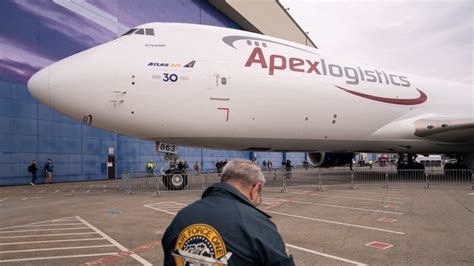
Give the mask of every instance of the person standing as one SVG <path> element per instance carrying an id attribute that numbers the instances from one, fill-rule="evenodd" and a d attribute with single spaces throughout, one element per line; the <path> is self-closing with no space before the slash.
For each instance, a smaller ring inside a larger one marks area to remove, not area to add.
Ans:
<path id="1" fill-rule="evenodd" d="M 193 165 L 194 170 L 196 175 L 199 175 L 200 173 L 200 167 L 198 162 L 194 162 L 196 163 Z"/>
<path id="2" fill-rule="evenodd" d="M 217 172 L 219 175 L 220 176 L 222 164 L 222 161 L 217 161 L 215 165 L 216 166 Z"/>
<path id="3" fill-rule="evenodd" d="M 36 185 L 37 177 L 37 172 L 39 168 L 38 168 L 36 164 L 36 160 L 33 160 L 31 165 L 29 165 L 28 170 L 32 175 L 32 179 L 30 183 L 30 185 L 34 186 Z"/>
<path id="4" fill-rule="evenodd" d="M 47 163 L 46 163 L 44 168 L 45 170 L 46 177 L 45 184 L 51 184 L 52 182 L 53 175 L 53 171 L 54 167 L 51 159 L 48 159 Z"/>
<path id="5" fill-rule="evenodd" d="M 176 216 L 166 230 L 162 238 L 162 245 L 164 253 L 164 265 L 191 265 L 192 258 L 208 262 L 202 265 L 218 265 L 223 264 L 244 266 L 257 265 L 294 265 L 293 257 L 287 254 L 285 244 L 274 223 L 270 220 L 270 216 L 256 207 L 261 202 L 261 193 L 265 182 L 265 178 L 259 167 L 249 160 L 238 159 L 231 161 L 224 167 L 220 183 L 214 184 L 203 193 L 202 198 L 179 211 Z"/>
<path id="6" fill-rule="evenodd" d="M 154 168 L 154 164 L 150 159 L 147 163 L 147 172 L 149 177 L 153 176 Z"/>
<path id="7" fill-rule="evenodd" d="M 287 159 L 285 163 L 285 171 L 286 175 L 285 175 L 287 179 L 288 179 L 292 177 L 291 170 L 292 172 L 292 166 L 293 168 L 291 161 L 292 160 Z"/>

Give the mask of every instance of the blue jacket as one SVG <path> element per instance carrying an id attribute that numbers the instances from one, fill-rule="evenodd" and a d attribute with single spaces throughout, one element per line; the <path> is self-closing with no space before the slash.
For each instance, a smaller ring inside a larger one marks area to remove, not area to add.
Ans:
<path id="1" fill-rule="evenodd" d="M 293 258 L 285 253 L 285 245 L 274 223 L 270 220 L 270 216 L 256 208 L 251 202 L 234 187 L 225 183 L 219 183 L 210 187 L 203 193 L 202 198 L 181 210 L 167 229 L 162 239 L 162 244 L 164 252 L 164 265 L 176 265 L 171 253 L 177 248 L 194 253 L 219 259 L 229 251 L 233 253 L 228 264 L 242 266 L 249 265 L 294 265 Z"/>
<path id="2" fill-rule="evenodd" d="M 53 172 L 53 169 L 54 167 L 52 163 L 48 163 L 48 161 L 45 166 L 45 170 L 49 172 Z"/>

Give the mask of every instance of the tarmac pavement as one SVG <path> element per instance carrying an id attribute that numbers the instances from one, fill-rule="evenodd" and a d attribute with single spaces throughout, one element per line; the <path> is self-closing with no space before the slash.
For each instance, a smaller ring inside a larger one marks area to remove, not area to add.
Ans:
<path id="1" fill-rule="evenodd" d="M 442 184 L 426 189 L 418 184 L 395 184 L 384 190 L 380 184 L 362 184 L 351 190 L 345 185 L 325 186 L 323 191 L 318 191 L 316 186 L 289 187 L 287 192 L 282 193 L 281 189 L 273 187 L 264 188 L 262 209 L 272 216 L 297 264 L 304 265 L 474 265 L 474 192 L 468 185 Z M 161 236 L 176 213 L 182 208 L 200 197 L 200 191 L 184 191 L 162 192 L 160 197 L 152 196 L 152 191 L 127 194 L 117 188 L 117 181 L 102 181 L 31 186 L 0 187 L 0 265 L 95 265 L 99 264 L 120 265 L 162 265 Z"/>

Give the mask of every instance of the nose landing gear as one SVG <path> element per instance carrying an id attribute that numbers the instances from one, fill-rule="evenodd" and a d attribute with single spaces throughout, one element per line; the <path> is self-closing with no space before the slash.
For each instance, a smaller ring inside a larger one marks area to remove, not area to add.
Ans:
<path id="1" fill-rule="evenodd" d="M 165 150 L 157 148 L 157 152 L 165 152 L 165 159 L 167 162 L 167 164 L 161 168 L 162 180 L 164 184 L 168 190 L 181 190 L 185 188 L 187 184 L 188 180 L 188 176 L 185 169 L 179 167 L 177 162 L 179 157 L 174 151 L 176 151 L 176 146 L 172 145 L 172 149 L 168 149 Z M 161 147 L 164 143 L 157 143 L 156 146 Z M 164 170 L 167 166 L 168 170 Z M 171 145 L 170 143 L 165 145 Z M 168 152 L 172 150 L 174 152 Z"/>
<path id="2" fill-rule="evenodd" d="M 184 189 L 187 184 L 187 175 L 184 171 L 177 169 L 168 169 L 163 176 L 163 181 L 164 185 L 169 189 L 167 190 L 180 190 Z"/>

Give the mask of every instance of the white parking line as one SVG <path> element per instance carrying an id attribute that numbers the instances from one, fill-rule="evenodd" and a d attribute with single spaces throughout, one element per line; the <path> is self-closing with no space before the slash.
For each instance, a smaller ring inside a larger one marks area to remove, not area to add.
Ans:
<path id="1" fill-rule="evenodd" d="M 474 193 L 470 193 L 467 195 L 474 195 Z"/>
<path id="2" fill-rule="evenodd" d="M 301 247 L 289 244 L 286 244 L 286 246 L 291 248 L 306 252 L 321 256 L 333 259 L 340 261 L 345 262 L 356 265 L 360 266 L 364 266 L 368 264 L 366 264 L 351 260 L 343 258 L 328 254 L 319 252 Z"/>
<path id="3" fill-rule="evenodd" d="M 68 258 L 72 258 L 89 257 L 104 256 L 117 255 L 118 253 L 116 252 L 114 253 L 104 253 L 92 254 L 76 255 L 58 256 L 42 257 L 28 258 L 16 259 L 0 260 L 0 263 L 9 262 L 31 261 L 42 260 L 59 259 Z"/>
<path id="4" fill-rule="evenodd" d="M 71 217 L 67 217 L 53 220 L 50 220 L 54 222 L 63 221 L 77 221 L 76 218 L 77 217 L 72 216 Z M 48 221 L 42 221 L 45 222 L 50 222 Z M 42 222 L 37 222 L 40 223 Z"/>
<path id="5" fill-rule="evenodd" d="M 364 226 L 346 223 L 339 222 L 326 220 L 308 217 L 278 212 L 272 211 L 265 211 L 268 213 L 291 217 L 302 219 L 315 221 L 333 224 L 358 228 L 371 230 L 378 231 L 395 234 L 404 235 L 406 234 L 402 232 L 388 230 L 377 228 Z"/>
<path id="6" fill-rule="evenodd" d="M 117 247 L 122 251 L 127 252 L 132 252 L 119 243 L 92 225 L 78 216 L 76 218 L 89 227 L 104 238 L 108 240 L 109 242 L 113 244 Z M 133 258 L 144 265 L 151 266 L 152 266 L 152 264 L 136 254 L 132 254 L 129 256 Z"/>
<path id="7" fill-rule="evenodd" d="M 49 229 L 36 229 L 26 230 L 8 231 L 0 231 L 0 234 L 7 233 L 15 233 L 24 232 L 47 231 L 56 231 L 73 230 L 79 230 L 90 229 L 87 227 L 79 227 L 77 228 L 67 228 Z"/>
<path id="8" fill-rule="evenodd" d="M 336 205 L 324 204 L 310 202 L 293 200 L 280 200 L 277 202 L 286 202 L 303 204 L 319 206 L 325 207 L 338 208 L 354 210 L 372 212 L 384 213 L 391 214 L 399 215 L 403 215 L 404 214 L 400 212 L 382 211 L 384 210 L 369 209 L 352 207 Z M 262 204 L 267 200 L 265 199 L 275 199 L 273 198 L 265 198 L 264 196 Z M 270 203 L 274 203 L 276 202 L 272 202 Z"/>
<path id="9" fill-rule="evenodd" d="M 20 225 L 8 227 L 10 228 L 27 227 L 44 227 L 57 226 L 61 226 L 78 225 L 84 225 L 81 223 L 67 223 L 63 224 L 38 224 Z"/>
<path id="10" fill-rule="evenodd" d="M 389 196 L 400 197 L 404 197 L 405 195 L 394 194 L 389 192 L 388 193 L 372 192 L 361 191 L 347 190 L 338 190 L 332 189 L 329 191 L 334 191 L 338 192 L 349 193 L 368 194 L 381 195 Z"/>
<path id="11" fill-rule="evenodd" d="M 180 203 L 178 202 L 167 201 L 163 202 L 160 202 L 151 204 L 147 204 L 143 206 L 149 208 L 166 213 L 172 215 L 176 215 L 178 211 L 188 205 L 186 204 Z"/>
<path id="12" fill-rule="evenodd" d="M 2 198 L 1 200 L 0 198 L 0 202 L 2 202 L 10 198 Z"/>
<path id="13" fill-rule="evenodd" d="M 106 245 L 102 245 L 82 246 L 65 247 L 49 248 L 36 249 L 18 250 L 14 250 L 4 251 L 0 251 L 0 254 L 11 253 L 33 252 L 42 251 L 62 250 L 79 249 L 95 248 L 106 247 L 114 247 L 114 245 L 112 244 L 107 244 Z"/>
<path id="14" fill-rule="evenodd" d="M 15 245 L 34 244 L 50 243 L 69 242 L 89 241 L 104 240 L 106 240 L 103 238 L 88 238 L 84 239 L 74 239 L 56 240 L 38 241 L 19 242 L 1 243 L 0 242 L 0 246 Z"/>
<path id="15" fill-rule="evenodd" d="M 371 201 L 382 202 L 397 203 L 402 204 L 403 202 L 398 201 L 384 200 L 380 200 L 364 198 L 348 197 L 342 196 L 338 196 L 324 195 L 312 193 L 313 194 L 307 194 L 305 195 L 312 196 L 325 197 L 336 198 L 351 199 L 356 200 Z M 287 192 L 287 193 L 294 194 L 301 194 L 299 193 L 291 192 Z"/>
<path id="16" fill-rule="evenodd" d="M 0 228 L 0 232 L 2 230 L 19 227 L 25 227 L 41 225 L 41 224 L 48 223 L 47 225 L 43 225 L 46 226 L 53 226 L 60 225 L 55 223 L 55 222 L 67 223 L 67 224 L 68 225 L 74 224 L 78 225 L 82 225 L 82 223 L 80 223 L 78 224 L 76 219 L 74 218 L 76 217 L 69 217 L 62 219 L 50 220 L 37 222 L 23 225 L 18 225 Z M 69 223 L 66 222 L 72 222 L 74 223 Z"/>
<path id="17" fill-rule="evenodd" d="M 120 250 L 120 251 L 130 253 L 130 256 L 143 265 L 150 266 L 152 264 L 126 248 L 122 245 L 80 217 L 76 216 L 77 217 L 70 217 L 33 223 L 27 225 L 7 227 L 0 229 L 0 234 L 5 233 L 20 233 L 15 236 L 6 236 L 1 238 L 17 238 L 32 237 L 57 236 L 80 235 L 78 234 L 100 235 L 100 238 L 62 239 L 39 241 L 10 242 L 0 243 L 0 246 L 5 246 L 52 243 L 71 242 L 94 241 L 106 241 L 109 243 L 99 243 L 96 245 L 85 245 L 77 247 L 60 247 L 56 248 L 52 247 L 47 247 L 35 249 L 21 249 L 5 250 L 1 253 L 24 253 L 40 251 L 69 250 L 80 249 L 84 250 L 88 248 L 101 247 L 114 247 Z M 112 253 L 85 254 L 62 256 L 39 257 L 31 258 L 30 257 L 4 260 L 0 260 L 0 262 L 16 262 L 38 260 L 61 259 L 80 257 L 103 256 L 120 254 L 117 252 Z M 73 230 L 83 230 L 86 229 L 90 232 L 68 233 L 35 235 L 27 236 L 21 233 L 28 232 L 62 231 Z M 17 227 L 30 227 L 35 225 L 36 229 L 4 231 Z M 38 228 L 42 226 L 55 226 L 60 228 Z M 63 226 L 77 226 L 78 222 L 83 227 L 73 227 L 66 228 Z"/>
<path id="18" fill-rule="evenodd" d="M 170 211 L 178 211 L 182 209 L 184 207 L 168 207 L 167 210 Z"/>
<path id="19" fill-rule="evenodd" d="M 143 205 L 148 208 L 149 208 L 162 212 L 172 215 L 176 215 L 178 213 L 174 212 L 171 212 L 163 210 L 159 208 L 156 208 L 152 206 L 147 205 Z"/>
<path id="20" fill-rule="evenodd" d="M 313 191 L 308 191 L 296 192 L 294 189 L 292 192 L 291 190 L 291 194 L 303 195 L 308 193 L 309 192 L 315 192 Z M 264 191 L 266 192 L 281 193 L 281 189 L 279 190 L 265 189 Z M 289 193 L 290 193 L 290 192 L 286 192 Z"/>
<path id="21" fill-rule="evenodd" d="M 51 234 L 35 235 L 17 236 L 12 236 L 0 237 L 0 239 L 4 239 L 19 238 L 23 238 L 36 237 L 34 238 L 42 237 L 59 236 L 65 236 L 76 235 L 80 235 L 97 234 L 94 232 L 86 232 L 84 233 L 76 233 L 58 234 Z"/>

